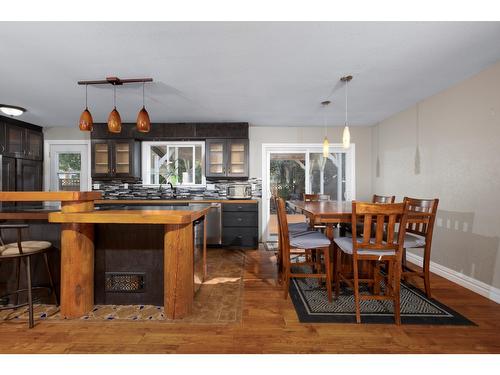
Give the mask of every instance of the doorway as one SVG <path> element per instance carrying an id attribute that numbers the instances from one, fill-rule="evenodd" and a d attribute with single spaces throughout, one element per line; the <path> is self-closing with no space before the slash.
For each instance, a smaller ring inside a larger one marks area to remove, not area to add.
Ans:
<path id="1" fill-rule="evenodd" d="M 52 191 L 88 191 L 90 188 L 90 175 L 89 150 L 90 144 L 86 142 L 76 141 L 45 141 L 45 190 Z"/>
<path id="2" fill-rule="evenodd" d="M 351 144 L 350 149 L 344 149 L 340 144 L 330 145 L 328 157 L 324 158 L 321 144 L 263 144 L 263 162 L 262 233 L 262 241 L 276 241 L 278 232 L 277 227 L 276 207 L 271 199 L 272 192 L 286 200 L 301 200 L 304 194 L 323 194 L 328 199 L 339 201 L 349 201 L 355 199 L 354 156 L 355 145 Z M 302 222 L 306 219 L 302 214 L 289 211 L 287 217 L 289 223 Z"/>

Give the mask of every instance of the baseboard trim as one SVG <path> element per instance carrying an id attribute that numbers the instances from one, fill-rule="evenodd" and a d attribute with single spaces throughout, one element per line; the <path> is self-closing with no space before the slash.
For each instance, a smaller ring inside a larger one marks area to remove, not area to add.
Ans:
<path id="1" fill-rule="evenodd" d="M 430 271 L 468 289 L 485 297 L 495 302 L 500 304 L 500 289 L 487 284 L 483 282 L 446 267 L 431 261 L 430 266 Z M 423 257 L 407 252 L 406 256 L 408 261 L 421 267 L 423 263 Z"/>

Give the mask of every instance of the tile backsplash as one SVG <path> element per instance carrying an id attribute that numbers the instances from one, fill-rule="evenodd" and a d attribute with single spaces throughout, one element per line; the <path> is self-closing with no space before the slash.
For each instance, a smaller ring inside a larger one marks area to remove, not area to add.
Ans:
<path id="1" fill-rule="evenodd" d="M 147 185 L 143 185 L 141 181 L 127 182 L 119 180 L 112 180 L 102 181 L 94 180 L 92 186 L 94 191 L 103 192 L 103 199 L 149 200 L 175 199 L 173 193 L 169 185 L 153 186 Z M 208 181 L 205 187 L 176 187 L 176 199 L 226 199 L 226 194 L 227 186 L 236 183 L 247 183 L 252 185 L 252 197 L 256 198 L 260 198 L 262 194 L 262 182 L 260 178 L 252 178 L 242 181 L 226 180 Z"/>

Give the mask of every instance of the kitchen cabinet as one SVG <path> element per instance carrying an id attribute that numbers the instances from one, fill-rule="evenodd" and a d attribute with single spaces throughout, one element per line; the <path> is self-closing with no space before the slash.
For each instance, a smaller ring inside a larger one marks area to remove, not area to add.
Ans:
<path id="1" fill-rule="evenodd" d="M 43 160 L 43 135 L 41 128 L 18 121 L 9 119 L 8 121 L 2 121 L 0 118 L 0 154 L 16 158 L 21 158 L 33 160 Z"/>
<path id="2" fill-rule="evenodd" d="M 1 191 L 16 191 L 16 159 L 0 155 L 1 165 L 0 183 Z M 8 207 L 15 206 L 15 202 L 2 202 L 1 205 L 3 207 Z"/>
<path id="3" fill-rule="evenodd" d="M 18 158 L 16 161 L 16 191 L 41 191 L 43 186 L 43 162 L 41 161 L 22 159 Z M 42 205 L 42 202 L 17 202 L 16 205 L 21 206 L 38 206 Z"/>
<path id="4" fill-rule="evenodd" d="M 242 204 L 228 203 L 222 203 L 222 245 L 227 247 L 246 248 L 257 249 L 258 245 L 258 203 L 246 203 Z"/>
<path id="5" fill-rule="evenodd" d="M 213 178 L 228 177 L 235 178 L 248 178 L 249 172 L 248 139 L 206 139 L 206 178 Z"/>
<path id="6" fill-rule="evenodd" d="M 141 171 L 140 166 L 141 157 L 140 152 L 140 142 L 133 140 L 128 140 L 92 139 L 92 162 L 91 169 L 93 178 L 140 178 Z"/>

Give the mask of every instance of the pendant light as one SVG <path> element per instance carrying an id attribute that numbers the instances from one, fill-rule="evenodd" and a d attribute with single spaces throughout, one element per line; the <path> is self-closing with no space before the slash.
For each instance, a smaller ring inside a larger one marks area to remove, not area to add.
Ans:
<path id="1" fill-rule="evenodd" d="M 120 133 L 121 131 L 121 120 L 120 115 L 116 108 L 116 87 L 117 86 L 113 85 L 114 91 L 114 108 L 110 114 L 108 118 L 108 131 L 114 133 Z"/>
<path id="2" fill-rule="evenodd" d="M 348 75 L 341 78 L 341 81 L 345 83 L 345 126 L 344 126 L 342 142 L 344 148 L 349 148 L 350 144 L 350 133 L 348 125 L 347 116 L 348 107 L 347 94 L 347 90 L 348 82 L 352 80 L 352 75 Z"/>
<path id="3" fill-rule="evenodd" d="M 145 99 L 144 88 L 145 84 L 143 81 L 143 106 L 139 113 L 138 114 L 136 123 L 136 127 L 139 132 L 141 132 L 146 133 L 150 131 L 150 125 L 151 127 L 149 115 L 146 109 L 145 108 Z"/>
<path id="4" fill-rule="evenodd" d="M 325 134 L 323 142 L 323 157 L 326 158 L 328 157 L 329 153 L 329 142 L 327 136 L 326 118 L 326 114 L 324 113 L 323 112 L 323 116 L 324 130 Z M 326 111 L 326 106 L 327 106 L 332 102 L 328 101 L 325 101 L 321 102 L 321 103 L 324 108 L 325 108 L 324 111 Z"/>
<path id="5" fill-rule="evenodd" d="M 89 110 L 88 111 L 87 100 L 87 93 L 88 85 L 85 85 L 85 101 L 86 106 L 80 117 L 79 123 L 79 127 L 81 131 L 92 131 L 93 129 L 93 119 L 91 114 Z"/>

